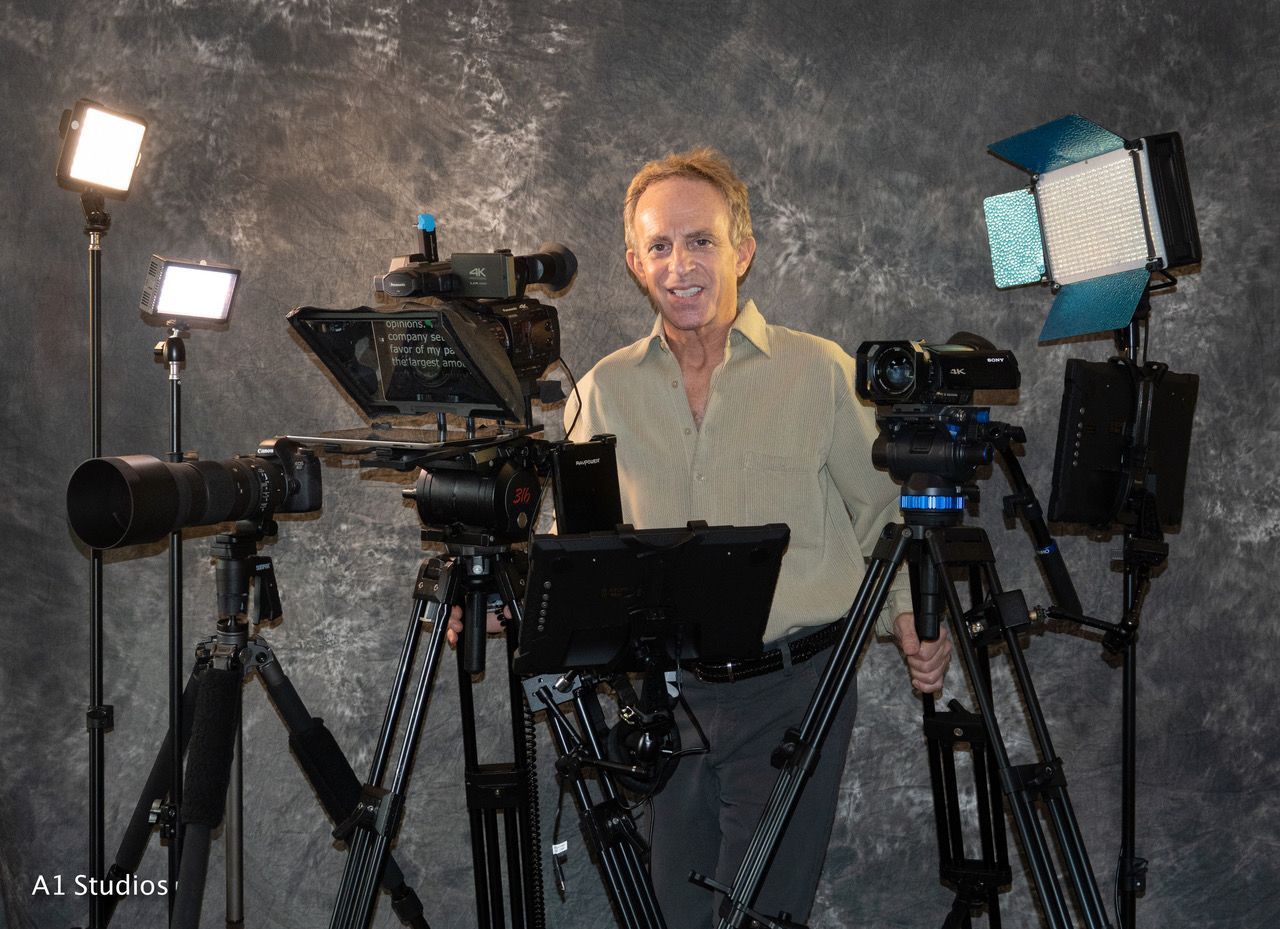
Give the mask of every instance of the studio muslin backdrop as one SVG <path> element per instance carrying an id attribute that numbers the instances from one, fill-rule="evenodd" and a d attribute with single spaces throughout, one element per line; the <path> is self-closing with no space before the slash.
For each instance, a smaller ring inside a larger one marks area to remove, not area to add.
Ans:
<path id="1" fill-rule="evenodd" d="M 626 183 L 643 160 L 705 142 L 726 151 L 749 185 L 759 253 L 744 290 L 773 322 L 831 337 L 852 352 L 865 337 L 942 339 L 964 328 L 1016 352 L 1024 378 L 1018 404 L 995 414 L 1027 428 L 1024 467 L 1046 503 L 1065 360 L 1108 357 L 1109 339 L 1037 345 L 1050 295 L 1041 287 L 998 293 L 991 280 L 981 199 L 1025 183 L 1025 176 L 984 152 L 987 143 L 1075 111 L 1128 138 L 1177 129 L 1183 135 L 1203 245 L 1203 266 L 1153 302 L 1152 357 L 1201 376 L 1184 522 L 1145 608 L 1140 649 L 1138 852 L 1152 861 L 1141 926 L 1269 927 L 1280 921 L 1280 733 L 1276 713 L 1280 423 L 1274 274 L 1280 4 L 1270 0 L 943 4 L 918 0 L 800 3 L 472 2 L 5 0 L 0 17 L 0 86 L 8 132 L 0 149 L 1 309 L 0 621 L 0 927 L 83 925 L 88 907 L 72 882 L 87 869 L 88 560 L 65 525 L 65 482 L 89 449 L 85 239 L 78 196 L 55 187 L 59 112 L 83 95 L 146 117 L 151 126 L 134 187 L 104 241 L 104 453 L 161 455 L 168 449 L 168 387 L 136 305 L 151 253 L 225 261 L 244 270 L 230 329 L 189 338 L 183 444 L 214 460 L 252 451 L 264 436 L 357 426 L 360 417 L 284 323 L 290 307 L 368 304 L 371 276 L 413 247 L 413 216 L 425 208 L 440 217 L 442 253 L 565 242 L 579 256 L 579 280 L 559 306 L 565 359 L 576 373 L 648 330 L 653 316 L 625 273 L 619 206 Z M 287 615 L 267 636 L 312 712 L 323 717 L 363 778 L 386 701 L 422 548 L 399 482 L 329 461 L 322 514 L 285 520 L 271 546 Z M 881 642 L 863 657 L 858 720 L 814 928 L 938 926 L 951 899 L 936 878 L 936 847 L 919 711 L 894 648 Z M 258 682 L 244 689 L 247 924 L 265 929 L 325 926 L 344 861 Z M 113 852 L 167 721 L 166 558 L 160 545 L 106 559 L 106 698 L 117 718 L 108 739 L 107 854 Z M 1067 634 L 1034 635 L 1027 652 L 1108 908 L 1119 839 L 1120 676 L 1093 642 Z M 397 851 L 435 929 L 475 924 L 453 662 L 438 678 Z M 612 916 L 570 807 L 561 828 L 570 845 L 567 900 L 547 885 L 550 926 L 610 926 Z M 1114 619 L 1120 604 L 1117 546 L 1066 534 L 1061 542 L 1087 611 Z M 1025 533 L 1002 527 L 1000 473 L 985 483 L 979 523 L 993 533 L 1005 585 L 1047 601 Z M 186 541 L 186 651 L 214 627 L 208 531 Z M 479 691 L 478 724 L 492 746 L 505 746 L 505 691 L 490 677 Z M 1005 903 L 1007 925 L 1039 926 L 1021 859 Z M 163 926 L 165 901 L 140 897 L 121 905 L 117 926 Z M 222 852 L 215 846 L 203 925 L 222 925 Z M 544 730 L 540 759 L 546 844 L 556 796 Z M 153 844 L 141 876 L 165 877 L 165 854 Z M 66 895 L 32 894 L 38 879 L 60 875 Z M 1018 717 L 1003 678 L 997 704 Z M 398 925 L 384 901 L 374 924 Z M 1028 740 L 1010 725 L 1015 753 Z"/>

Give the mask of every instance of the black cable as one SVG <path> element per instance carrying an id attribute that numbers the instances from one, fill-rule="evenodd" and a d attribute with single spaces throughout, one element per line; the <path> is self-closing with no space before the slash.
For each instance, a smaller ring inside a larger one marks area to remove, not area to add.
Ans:
<path id="1" fill-rule="evenodd" d="M 582 401 L 578 386 L 577 380 L 571 369 L 561 356 L 556 361 L 563 366 L 572 383 L 572 392 L 577 400 L 577 407 L 575 411 L 575 415 L 570 425 L 565 431 L 565 438 L 568 439 L 577 423 L 581 414 L 582 406 Z"/>
<path id="2" fill-rule="evenodd" d="M 533 712 L 526 693 L 522 705 L 525 741 L 524 745 L 526 772 L 525 784 L 526 794 L 525 800 L 528 810 L 529 838 L 533 853 L 530 865 L 533 900 L 531 917 L 535 929 L 540 929 L 546 925 L 541 837 L 541 821 L 537 772 L 536 750 L 538 734 Z"/>

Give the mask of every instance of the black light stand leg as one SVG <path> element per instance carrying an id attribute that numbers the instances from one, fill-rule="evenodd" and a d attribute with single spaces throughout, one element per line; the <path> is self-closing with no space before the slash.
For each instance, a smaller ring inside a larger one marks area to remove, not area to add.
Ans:
<path id="1" fill-rule="evenodd" d="M 405 642 L 371 768 L 370 776 L 354 813 L 337 832 L 348 841 L 348 857 L 330 922 L 330 929 L 367 929 L 371 921 L 379 881 L 389 856 L 390 845 L 398 831 L 404 800 L 405 786 L 421 734 L 430 688 L 439 664 L 451 605 L 459 601 L 459 559 L 431 559 L 423 563 L 415 583 L 414 602 Z M 430 623 L 432 628 L 390 787 L 381 786 L 385 776 L 423 622 Z"/>

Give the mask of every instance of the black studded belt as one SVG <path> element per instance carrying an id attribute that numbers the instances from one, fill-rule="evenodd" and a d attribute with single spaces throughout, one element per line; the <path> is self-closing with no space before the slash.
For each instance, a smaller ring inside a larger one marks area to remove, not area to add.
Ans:
<path id="1" fill-rule="evenodd" d="M 691 672 L 700 680 L 707 683 L 727 683 L 772 673 L 786 666 L 781 648 L 774 648 L 754 657 L 713 661 L 691 660 L 681 663 L 684 669 Z M 788 642 L 783 646 L 789 650 L 790 663 L 794 664 L 804 662 L 833 645 L 838 636 L 840 622 L 832 622 L 810 634 Z"/>

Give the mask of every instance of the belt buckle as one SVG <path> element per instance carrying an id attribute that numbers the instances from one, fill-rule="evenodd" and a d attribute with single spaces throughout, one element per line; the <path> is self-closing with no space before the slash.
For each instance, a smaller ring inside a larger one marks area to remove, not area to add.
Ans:
<path id="1" fill-rule="evenodd" d="M 727 676 L 727 682 L 731 683 L 735 682 L 736 678 L 733 660 L 725 661 L 724 671 Z"/>

